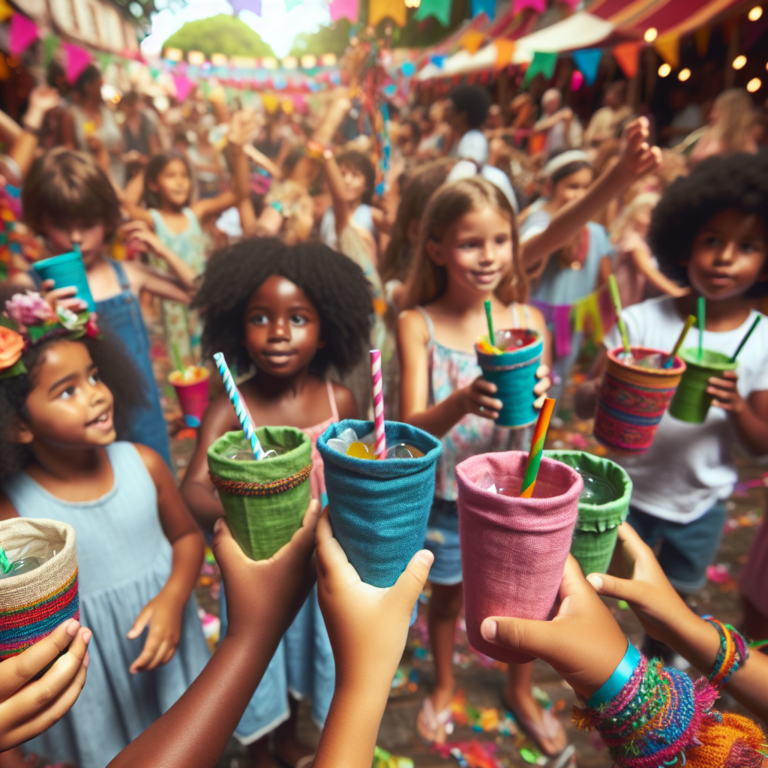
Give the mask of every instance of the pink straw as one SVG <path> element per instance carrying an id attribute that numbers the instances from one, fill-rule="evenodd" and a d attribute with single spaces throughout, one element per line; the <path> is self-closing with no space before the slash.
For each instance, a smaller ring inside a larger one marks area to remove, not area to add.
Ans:
<path id="1" fill-rule="evenodd" d="M 377 459 L 385 459 L 387 450 L 386 443 L 382 377 L 381 366 L 381 354 L 379 350 L 371 350 L 371 360 L 372 390 L 374 410 L 375 438 L 376 439 L 374 452 Z"/>

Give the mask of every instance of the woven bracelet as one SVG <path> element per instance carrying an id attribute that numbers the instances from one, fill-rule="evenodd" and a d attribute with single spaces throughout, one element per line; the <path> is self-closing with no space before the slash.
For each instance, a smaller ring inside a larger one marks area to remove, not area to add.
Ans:
<path id="1" fill-rule="evenodd" d="M 709 681 L 715 688 L 719 688 L 726 684 L 730 678 L 745 662 L 749 656 L 749 650 L 747 642 L 743 635 L 730 625 L 722 623 L 711 616 L 702 616 L 704 620 L 714 625 L 720 636 L 720 647 L 713 671 L 709 674 Z"/>
<path id="2" fill-rule="evenodd" d="M 226 479 L 209 472 L 210 477 L 216 489 L 238 496 L 256 497 L 276 495 L 296 488 L 309 478 L 312 468 L 311 464 L 289 477 L 265 483 L 245 482 Z"/>

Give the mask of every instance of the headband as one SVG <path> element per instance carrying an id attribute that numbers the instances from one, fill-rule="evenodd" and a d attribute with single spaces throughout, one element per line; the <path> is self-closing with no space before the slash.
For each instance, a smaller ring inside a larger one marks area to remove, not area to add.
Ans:
<path id="1" fill-rule="evenodd" d="M 516 195 L 508 178 L 502 170 L 493 166 L 485 165 L 480 166 L 472 160 L 459 160 L 449 174 L 446 182 L 451 182 L 480 175 L 499 189 L 508 200 L 515 214 L 519 214 L 519 207 Z"/>
<path id="2" fill-rule="evenodd" d="M 557 171 L 572 163 L 581 162 L 588 164 L 591 168 L 591 162 L 588 155 L 583 150 L 568 150 L 552 158 L 544 167 L 542 171 L 542 176 L 547 179 L 551 178 Z"/>

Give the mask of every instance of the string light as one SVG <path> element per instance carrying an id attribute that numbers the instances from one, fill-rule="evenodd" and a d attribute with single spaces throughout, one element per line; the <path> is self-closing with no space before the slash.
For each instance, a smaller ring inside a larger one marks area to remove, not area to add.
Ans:
<path id="1" fill-rule="evenodd" d="M 663 78 L 667 77 L 671 73 L 672 67 L 667 63 L 662 63 L 658 69 L 658 75 Z"/>
<path id="2" fill-rule="evenodd" d="M 745 66 L 747 62 L 747 58 L 743 55 L 739 55 L 734 59 L 732 63 L 732 67 L 737 70 L 741 70 Z"/>
<path id="3" fill-rule="evenodd" d="M 650 27 L 645 31 L 644 35 L 644 39 L 647 43 L 651 43 L 657 38 L 658 34 L 658 30 L 654 27 Z"/>
<path id="4" fill-rule="evenodd" d="M 411 8 L 417 8 L 421 5 L 421 0 L 405 0 L 405 3 L 406 7 Z"/>
<path id="5" fill-rule="evenodd" d="M 688 68 L 684 68 L 679 72 L 678 77 L 678 81 L 684 82 L 688 80 L 691 76 L 691 70 Z"/>
<path id="6" fill-rule="evenodd" d="M 763 9 L 759 6 L 755 6 L 749 11 L 748 15 L 748 19 L 753 22 L 759 20 L 763 13 Z"/>
<path id="7" fill-rule="evenodd" d="M 746 87 L 749 93 L 753 93 L 757 92 L 762 86 L 762 81 L 758 78 L 752 78 L 748 83 Z"/>
<path id="8" fill-rule="evenodd" d="M 206 59 L 204 52 L 198 51 L 189 51 L 187 56 L 188 64 L 195 66 L 199 66 L 205 63 Z"/>

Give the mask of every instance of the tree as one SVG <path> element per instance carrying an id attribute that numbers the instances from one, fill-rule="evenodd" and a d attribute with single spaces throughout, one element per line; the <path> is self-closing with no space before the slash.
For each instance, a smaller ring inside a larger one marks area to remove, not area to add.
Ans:
<path id="1" fill-rule="evenodd" d="M 291 55 L 299 57 L 306 54 L 311 54 L 318 56 L 328 53 L 332 53 L 339 57 L 343 54 L 349 42 L 351 25 L 348 19 L 342 18 L 333 25 L 329 26 L 321 26 L 315 33 L 300 33 L 294 38 Z"/>
<path id="2" fill-rule="evenodd" d="M 163 48 L 178 48 L 186 53 L 192 50 L 203 52 L 209 60 L 213 53 L 221 53 L 229 57 L 238 56 L 262 58 L 275 55 L 271 47 L 261 39 L 258 33 L 237 17 L 224 14 L 220 14 L 209 18 L 187 22 L 164 42 Z"/>

